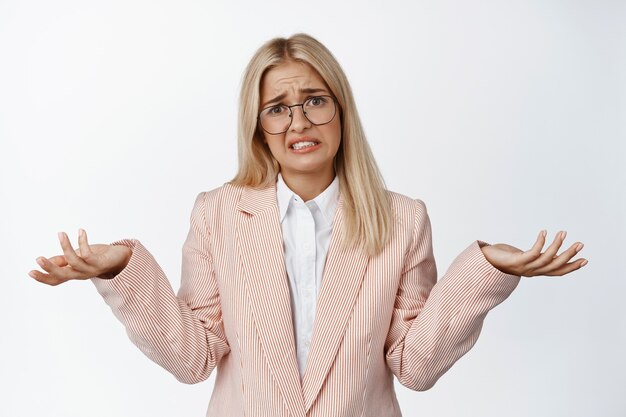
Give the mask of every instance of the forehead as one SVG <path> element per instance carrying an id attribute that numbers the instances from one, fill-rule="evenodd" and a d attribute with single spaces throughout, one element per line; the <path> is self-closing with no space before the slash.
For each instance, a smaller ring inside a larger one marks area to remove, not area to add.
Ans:
<path id="1" fill-rule="evenodd" d="M 295 94 L 298 90 L 308 88 L 322 88 L 327 89 L 326 84 L 320 75 L 309 65 L 305 63 L 293 61 L 287 61 L 267 71 L 264 75 L 261 84 L 261 96 L 262 100 L 266 100 L 276 95 L 284 93 L 291 94 Z"/>

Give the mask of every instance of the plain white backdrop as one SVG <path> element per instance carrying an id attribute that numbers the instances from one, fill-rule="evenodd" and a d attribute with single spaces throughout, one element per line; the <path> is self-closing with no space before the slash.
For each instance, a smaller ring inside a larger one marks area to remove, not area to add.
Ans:
<path id="1" fill-rule="evenodd" d="M 56 233 L 63 229 L 75 243 L 79 226 L 86 229 L 92 244 L 134 236 L 152 251 L 176 289 L 180 283 L 181 252 L 195 195 L 231 180 L 236 168 L 236 113 L 241 72 L 257 47 L 268 39 L 304 31 L 318 38 L 336 55 L 351 81 L 366 132 L 389 189 L 426 201 L 433 227 L 434 248 L 440 276 L 458 253 L 476 239 L 528 249 L 543 227 L 552 239 L 558 230 L 568 230 L 566 245 L 582 240 L 589 265 L 567 277 L 524 278 L 512 296 L 488 315 L 478 344 L 427 392 L 413 392 L 397 384 L 397 393 L 405 416 L 618 417 L 626 415 L 626 337 L 624 243 L 626 228 L 626 4 L 622 1 L 384 1 L 249 2 L 169 1 L 0 0 L 0 276 L 4 284 L 0 296 L 0 415 L 5 417 L 204 416 L 214 379 L 191 387 L 180 383 L 137 350 L 90 282 L 74 282 L 51 288 L 28 278 L 27 271 L 37 268 L 35 257 L 60 254 Z"/>

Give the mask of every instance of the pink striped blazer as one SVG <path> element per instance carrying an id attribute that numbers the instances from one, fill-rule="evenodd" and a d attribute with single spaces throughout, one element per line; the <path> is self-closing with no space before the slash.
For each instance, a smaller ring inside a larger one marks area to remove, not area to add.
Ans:
<path id="1" fill-rule="evenodd" d="M 295 417 L 401 416 L 394 390 L 393 375 L 404 385 L 415 390 L 426 390 L 476 343 L 486 313 L 508 297 L 519 282 L 519 277 L 502 273 L 486 261 L 479 247 L 486 243 L 475 241 L 455 259 L 448 271 L 438 282 L 432 249 L 430 222 L 423 202 L 390 192 L 395 219 L 392 239 L 380 254 L 370 258 L 359 248 L 342 248 L 337 240 L 344 227 L 340 197 L 320 291 L 311 345 L 305 373 L 301 381 L 297 366 L 288 282 L 286 274 L 275 187 L 252 189 L 227 184 L 212 191 L 199 193 L 192 211 L 190 231 L 183 247 L 181 286 L 177 296 L 155 259 L 137 239 L 114 242 L 134 249 L 128 266 L 112 280 L 92 279 L 97 288 L 125 327 L 130 338 L 147 356 L 185 383 L 204 381 L 217 366 L 217 374 L 206 416 Z"/>

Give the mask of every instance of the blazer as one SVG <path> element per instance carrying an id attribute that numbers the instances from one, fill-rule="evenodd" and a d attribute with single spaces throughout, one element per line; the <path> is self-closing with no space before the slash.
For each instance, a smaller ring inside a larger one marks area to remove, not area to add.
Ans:
<path id="1" fill-rule="evenodd" d="M 480 248 L 487 243 L 476 241 L 462 252 L 438 282 L 432 248 L 430 223 L 424 203 L 389 191 L 394 219 L 392 238 L 380 254 L 370 257 L 359 247 L 343 248 L 338 242 L 344 228 L 343 199 L 339 199 L 319 296 L 308 361 L 301 381 L 297 366 L 288 281 L 285 268 L 275 186 L 255 189 L 227 184 L 197 196 L 191 215 L 189 233 L 183 247 L 181 286 L 177 295 L 155 259 L 139 241 L 129 238 L 112 243 L 132 247 L 132 255 L 126 268 L 112 280 L 93 278 L 95 286 L 124 325 L 132 342 L 154 361 L 185 383 L 203 382 L 217 367 L 216 379 L 206 415 L 210 417 L 402 416 L 394 390 L 393 376 L 411 390 L 426 390 L 476 343 L 486 314 L 510 295 L 521 278 L 498 271 L 484 257 Z"/>

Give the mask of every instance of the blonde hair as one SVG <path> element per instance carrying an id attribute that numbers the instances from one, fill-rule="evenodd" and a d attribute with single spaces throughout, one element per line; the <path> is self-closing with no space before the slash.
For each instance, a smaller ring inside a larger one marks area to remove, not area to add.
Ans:
<path id="1" fill-rule="evenodd" d="M 300 33 L 287 38 L 275 38 L 262 45 L 253 56 L 243 75 L 238 120 L 238 172 L 231 183 L 236 185 L 254 187 L 264 187 L 274 184 L 280 167 L 263 140 L 263 134 L 258 126 L 257 120 L 260 104 L 260 88 L 263 75 L 269 70 L 289 60 L 308 64 L 321 76 L 337 100 L 341 122 L 342 138 L 335 160 L 335 170 L 339 180 L 343 203 L 345 229 L 344 244 L 357 246 L 361 244 L 370 256 L 379 253 L 390 239 L 392 226 L 392 213 L 390 200 L 381 175 L 366 139 L 357 111 L 352 92 L 346 76 L 331 52 L 322 44 L 311 36 Z"/>

